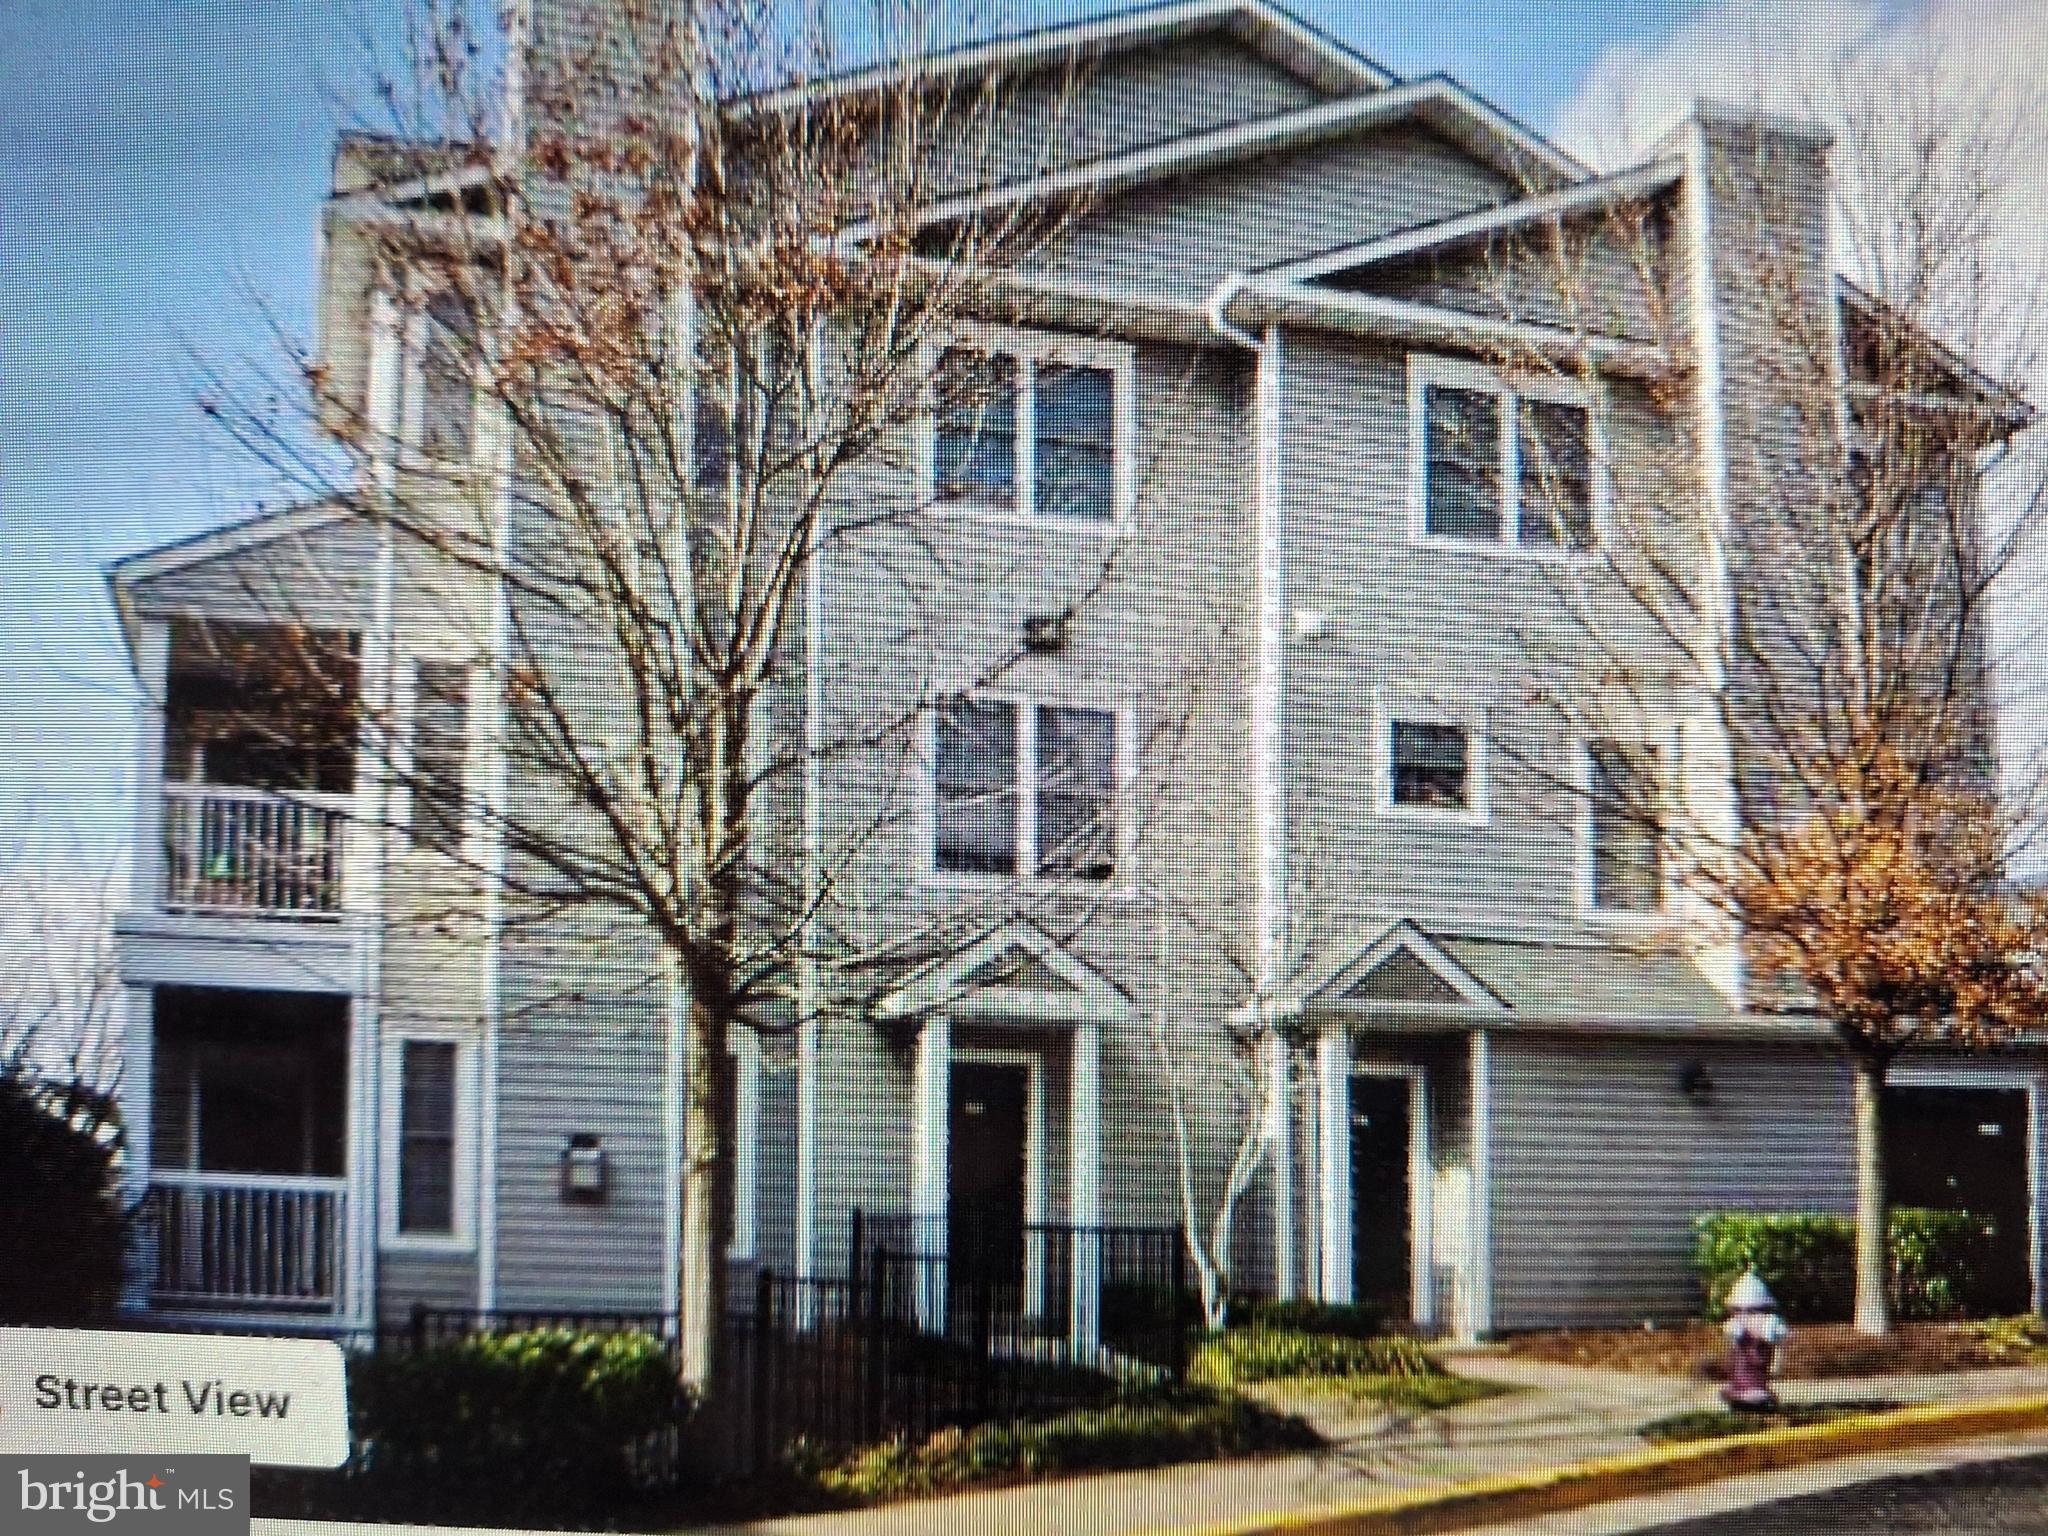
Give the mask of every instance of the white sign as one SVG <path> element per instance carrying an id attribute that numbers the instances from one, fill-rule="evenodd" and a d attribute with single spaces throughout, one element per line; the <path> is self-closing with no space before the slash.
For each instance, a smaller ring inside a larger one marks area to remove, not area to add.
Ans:
<path id="1" fill-rule="evenodd" d="M 335 1467 L 345 1461 L 349 1450 L 343 1358 L 337 1343 L 325 1340 L 205 1336 L 82 1330 L 0 1328 L 0 1453 L 246 1454 L 256 1466 Z"/>

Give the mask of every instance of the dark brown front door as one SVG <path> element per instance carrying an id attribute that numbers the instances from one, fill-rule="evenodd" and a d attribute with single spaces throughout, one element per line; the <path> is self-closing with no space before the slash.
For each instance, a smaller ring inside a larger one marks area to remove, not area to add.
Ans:
<path id="1" fill-rule="evenodd" d="M 1028 1069 L 1023 1065 L 957 1062 L 952 1067 L 949 1112 L 948 1250 L 955 1284 L 1010 1286 L 1021 1283 L 1023 1264 L 1027 1144 Z"/>
<path id="2" fill-rule="evenodd" d="M 1410 1085 L 1406 1079 L 1362 1074 L 1351 1077 L 1351 1155 L 1353 1238 L 1353 1292 L 1356 1300 L 1398 1319 L 1409 1316 L 1411 1264 L 1410 1151 Z"/>
<path id="3" fill-rule="evenodd" d="M 2003 1315 L 2031 1310 L 2029 1199 L 2028 1095 L 2024 1090 L 1891 1087 L 1886 1090 L 1883 1111 L 1886 1172 L 1892 1206 L 1967 1211 L 1990 1220 L 1993 1228 L 1972 1310 Z"/>

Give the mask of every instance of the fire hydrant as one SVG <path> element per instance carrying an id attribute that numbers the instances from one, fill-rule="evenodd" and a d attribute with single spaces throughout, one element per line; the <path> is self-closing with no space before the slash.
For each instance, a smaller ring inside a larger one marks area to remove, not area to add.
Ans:
<path id="1" fill-rule="evenodd" d="M 1768 1382 L 1778 1348 L 1791 1331 L 1777 1311 L 1776 1302 L 1759 1275 L 1753 1269 L 1742 1276 L 1730 1290 L 1725 1303 L 1729 1315 L 1723 1331 L 1730 1340 L 1726 1381 L 1720 1394 L 1729 1407 L 1752 1412 L 1771 1412 L 1779 1403 Z"/>

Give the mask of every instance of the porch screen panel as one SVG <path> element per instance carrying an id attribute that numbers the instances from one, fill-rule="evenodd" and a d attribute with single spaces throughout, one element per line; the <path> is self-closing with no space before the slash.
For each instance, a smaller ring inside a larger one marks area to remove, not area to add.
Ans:
<path id="1" fill-rule="evenodd" d="M 457 1046 L 451 1042 L 408 1041 L 403 1044 L 400 1119 L 398 1228 L 404 1233 L 449 1234 L 454 1231 L 455 1148 L 456 1144 Z"/>

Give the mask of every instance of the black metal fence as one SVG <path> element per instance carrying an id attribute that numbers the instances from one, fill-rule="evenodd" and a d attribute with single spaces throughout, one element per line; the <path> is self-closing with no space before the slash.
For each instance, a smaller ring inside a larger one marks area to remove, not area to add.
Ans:
<path id="1" fill-rule="evenodd" d="M 942 1234 L 923 1217 L 854 1215 L 845 1277 L 796 1277 L 763 1269 L 736 1296 L 728 1321 L 715 1455 L 730 1471 L 751 1472 L 772 1465 L 800 1442 L 829 1453 L 899 1436 L 919 1440 L 942 1428 L 1041 1417 L 1105 1401 L 1129 1382 L 1181 1380 L 1190 1308 L 1183 1244 L 1178 1229 L 1033 1224 L 992 1233 L 961 1222 Z M 511 1311 L 484 1313 L 416 1308 L 403 1327 L 379 1332 L 379 1347 L 421 1349 L 475 1335 L 550 1327 L 649 1333 L 677 1355 L 680 1334 L 674 1314 Z M 685 1474 L 681 1425 L 634 1449 L 635 1470 L 646 1483 L 661 1483 Z"/>

